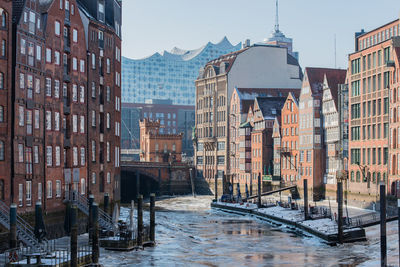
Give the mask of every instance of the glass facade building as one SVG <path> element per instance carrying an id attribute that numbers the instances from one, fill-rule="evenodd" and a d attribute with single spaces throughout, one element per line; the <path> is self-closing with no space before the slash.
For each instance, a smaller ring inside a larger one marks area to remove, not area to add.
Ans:
<path id="1" fill-rule="evenodd" d="M 225 36 L 219 43 L 215 44 L 210 42 L 201 48 L 194 50 L 186 50 L 174 48 L 170 51 L 164 51 L 162 54 L 156 53 L 149 57 L 141 59 L 131 59 L 123 57 L 122 62 L 122 103 L 145 103 L 150 99 L 171 99 L 174 105 L 195 105 L 195 86 L 194 82 L 198 75 L 200 68 L 204 66 L 207 62 L 220 56 L 241 49 L 241 42 L 235 46 L 230 43 Z"/>

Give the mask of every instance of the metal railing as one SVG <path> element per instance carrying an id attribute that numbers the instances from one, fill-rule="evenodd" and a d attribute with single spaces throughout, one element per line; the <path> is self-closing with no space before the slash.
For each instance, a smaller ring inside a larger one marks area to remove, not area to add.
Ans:
<path id="1" fill-rule="evenodd" d="M 60 266 L 63 264 L 67 264 L 71 259 L 71 251 L 70 247 L 53 247 L 52 252 L 50 253 L 41 253 L 40 257 L 42 260 L 46 260 L 46 265 L 55 266 Z M 29 256 L 31 259 L 31 264 L 37 264 L 34 256 L 32 255 L 37 252 L 31 249 L 33 248 L 19 248 L 7 250 L 4 254 L 4 260 L 1 262 L 5 265 L 11 263 L 15 263 L 26 260 Z M 92 256 L 92 249 L 91 245 L 87 244 L 79 244 L 77 254 L 78 264 L 86 264 L 91 262 L 91 258 L 87 259 Z"/>
<path id="2" fill-rule="evenodd" d="M 84 213 L 88 216 L 89 216 L 89 200 L 84 196 L 76 192 L 72 192 L 73 196 L 74 195 L 72 199 L 77 202 L 77 207 Z M 99 225 L 103 228 L 107 230 L 112 231 L 114 230 L 114 225 L 113 225 L 111 216 L 105 212 L 103 210 L 99 209 Z"/>
<path id="3" fill-rule="evenodd" d="M 16 220 L 17 232 L 18 238 L 27 246 L 32 248 L 37 251 L 40 250 L 45 250 L 47 246 L 47 239 L 44 239 L 42 243 L 39 243 L 35 236 L 33 227 L 29 225 L 26 221 L 17 214 L 17 222 Z M 10 216 L 9 211 L 10 209 L 4 202 L 0 201 L 0 223 L 10 231 Z"/>

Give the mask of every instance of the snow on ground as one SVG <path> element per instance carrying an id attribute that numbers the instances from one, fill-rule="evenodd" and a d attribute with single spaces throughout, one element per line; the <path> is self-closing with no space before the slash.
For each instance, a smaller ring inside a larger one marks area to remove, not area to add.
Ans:
<path id="1" fill-rule="evenodd" d="M 248 203 L 232 203 L 222 202 L 218 202 L 218 205 L 224 206 L 228 206 L 232 207 L 239 208 L 247 210 L 252 210 L 257 209 L 257 205 L 256 204 Z"/>

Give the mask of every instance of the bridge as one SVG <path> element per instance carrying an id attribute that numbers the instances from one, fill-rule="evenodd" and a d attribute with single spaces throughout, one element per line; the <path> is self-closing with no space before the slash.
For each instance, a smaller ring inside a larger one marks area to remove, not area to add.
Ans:
<path id="1" fill-rule="evenodd" d="M 135 199 L 138 194 L 143 194 L 146 198 L 151 193 L 155 193 L 158 195 L 173 195 L 188 194 L 192 192 L 191 178 L 190 175 L 191 167 L 185 163 L 172 163 L 164 162 L 160 163 L 154 162 L 126 161 L 121 161 L 121 202 L 128 202 Z"/>

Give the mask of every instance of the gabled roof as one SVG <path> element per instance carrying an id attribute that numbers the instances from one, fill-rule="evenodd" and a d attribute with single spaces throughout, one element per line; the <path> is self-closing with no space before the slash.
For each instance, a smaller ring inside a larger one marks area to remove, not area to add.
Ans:
<path id="1" fill-rule="evenodd" d="M 260 109 L 261 112 L 264 119 L 273 119 L 281 114 L 281 110 L 287 98 L 283 97 L 257 97 L 255 101 Z"/>
<path id="2" fill-rule="evenodd" d="M 346 74 L 346 70 L 339 69 L 323 68 L 313 68 L 307 67 L 305 70 L 306 75 L 307 75 L 310 86 L 313 94 L 317 94 L 322 93 L 322 89 L 323 89 L 321 85 L 323 84 L 325 75 L 326 75 L 328 82 L 330 86 L 334 86 L 336 83 L 336 88 L 339 81 L 343 81 L 340 83 L 344 83 L 345 81 Z"/>
<path id="3" fill-rule="evenodd" d="M 273 127 L 273 131 L 272 138 L 277 138 L 281 137 L 280 124 L 280 120 L 281 116 L 276 116 L 274 122 Z M 278 129 L 277 130 L 277 131 L 274 130 Z"/>
<path id="4" fill-rule="evenodd" d="M 39 12 L 42 13 L 47 13 L 47 12 L 54 1 L 55 0 L 39 0 Z"/>
<path id="5" fill-rule="evenodd" d="M 346 80 L 347 71 L 345 70 L 338 70 L 338 72 L 333 75 L 332 72 L 330 76 L 326 74 L 325 77 L 326 80 L 328 84 L 328 86 L 331 92 L 332 98 L 334 101 L 336 109 L 337 109 L 338 105 L 338 88 L 339 84 L 344 84 Z"/>

